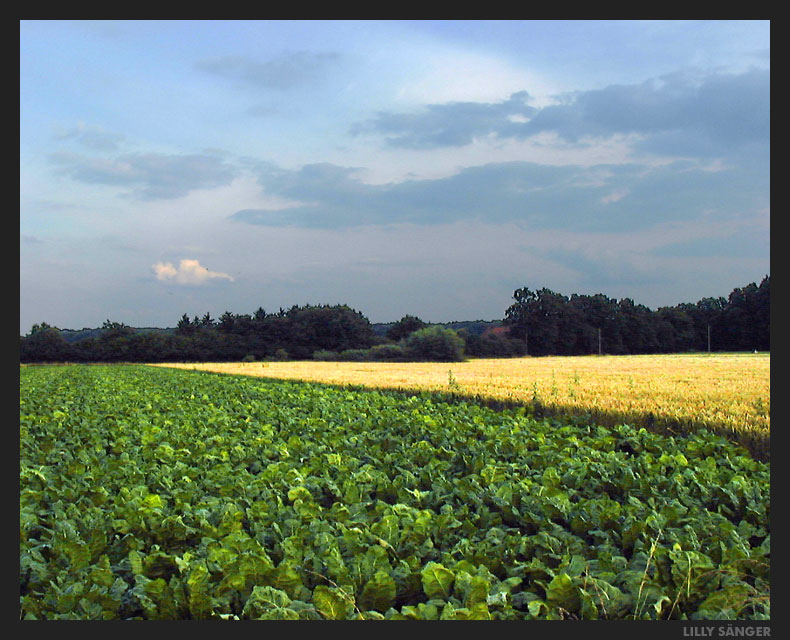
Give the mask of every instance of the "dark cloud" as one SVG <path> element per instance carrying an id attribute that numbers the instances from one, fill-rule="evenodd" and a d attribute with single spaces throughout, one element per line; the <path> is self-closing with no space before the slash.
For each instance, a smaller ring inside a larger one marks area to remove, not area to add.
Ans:
<path id="1" fill-rule="evenodd" d="M 355 124 L 351 129 L 351 135 L 374 133 L 385 135 L 391 146 L 417 149 L 467 145 L 472 143 L 475 137 L 494 134 L 500 137 L 509 137 L 518 130 L 517 124 L 537 113 L 537 109 L 527 105 L 528 93 L 523 91 L 512 94 L 508 100 L 497 103 L 458 102 L 428 105 L 419 113 L 404 114 L 381 112 L 372 120 Z"/>
<path id="2" fill-rule="evenodd" d="M 381 185 L 366 184 L 355 175 L 357 170 L 328 164 L 308 165 L 297 171 L 286 171 L 268 165 L 259 172 L 259 180 L 266 193 L 292 200 L 295 206 L 277 209 L 246 209 L 231 215 L 234 220 L 252 224 L 325 228 L 336 228 L 403 223 L 438 224 L 460 220 L 476 220 L 492 223 L 519 221 L 534 229 L 571 228 L 581 231 L 608 231 L 647 228 L 659 221 L 682 220 L 708 210 L 722 214 L 767 207 L 768 175 L 760 166 L 750 170 L 722 168 L 713 172 L 688 160 L 651 168 L 642 165 L 556 166 L 525 162 L 498 163 L 467 168 L 449 177 Z"/>
<path id="3" fill-rule="evenodd" d="M 172 155 L 156 153 L 120 155 L 114 158 L 99 158 L 61 152 L 50 155 L 50 161 L 59 167 L 60 172 L 80 182 L 127 187 L 131 189 L 130 195 L 141 200 L 169 199 L 181 197 L 196 189 L 212 188 L 229 184 L 237 174 L 236 168 L 211 155 L 200 154 L 184 155 Z"/>
<path id="4" fill-rule="evenodd" d="M 554 132 L 569 143 L 592 137 L 608 137 L 619 134 L 638 134 L 644 137 L 638 148 L 644 152 L 697 157 L 728 156 L 748 145 L 767 145 L 769 138 L 770 114 L 770 75 L 768 69 L 752 69 L 738 74 L 700 74 L 676 73 L 635 85 L 612 85 L 602 89 L 574 93 L 564 96 L 559 104 L 547 106 L 539 110 L 526 106 L 526 93 L 513 94 L 509 100 L 499 103 L 456 103 L 428 106 L 421 112 L 412 114 L 380 113 L 375 120 L 355 125 L 353 133 L 374 133 L 386 136 L 387 142 L 394 146 L 417 148 L 466 145 L 472 143 L 475 137 L 491 134 L 501 138 L 525 139 L 543 132 Z"/>
<path id="5" fill-rule="evenodd" d="M 310 83 L 321 77 L 329 67 L 339 60 L 340 55 L 334 52 L 314 52 L 300 51 L 282 55 L 263 62 L 240 56 L 226 56 L 197 62 L 195 66 L 200 70 L 223 77 L 242 81 L 253 86 L 271 89 L 285 90 Z"/>

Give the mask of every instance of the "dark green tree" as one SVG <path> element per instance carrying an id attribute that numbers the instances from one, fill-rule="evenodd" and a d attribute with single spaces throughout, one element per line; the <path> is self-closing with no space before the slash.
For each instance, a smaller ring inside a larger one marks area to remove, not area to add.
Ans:
<path id="1" fill-rule="evenodd" d="M 203 329 L 210 329 L 214 327 L 215 323 L 214 319 L 211 317 L 210 312 L 206 312 L 206 313 L 200 320 L 199 326 Z"/>
<path id="2" fill-rule="evenodd" d="M 386 332 L 386 337 L 391 340 L 397 342 L 405 338 L 412 333 L 427 326 L 428 325 L 418 317 L 410 315 L 405 315 L 398 321 L 393 324 Z"/>
<path id="3" fill-rule="evenodd" d="M 195 332 L 195 327 L 187 314 L 185 312 L 182 316 L 178 322 L 176 328 L 176 332 L 181 335 L 190 335 Z"/>
<path id="4" fill-rule="evenodd" d="M 291 346 L 287 350 L 291 357 L 296 359 L 311 358 L 313 353 L 318 350 L 341 351 L 349 349 L 368 348 L 374 344 L 375 336 L 370 322 L 362 313 L 344 305 L 307 305 L 303 307 L 295 306 L 290 309 L 287 316 L 291 324 Z"/>
<path id="5" fill-rule="evenodd" d="M 505 311 L 505 322 L 510 328 L 510 335 L 523 341 L 528 354 L 537 356 L 561 353 L 571 353 L 575 340 L 573 323 L 568 311 L 568 298 L 545 287 L 535 292 L 525 287 L 515 291 L 513 295 L 515 302 Z"/>
<path id="6" fill-rule="evenodd" d="M 229 311 L 225 311 L 220 317 L 217 326 L 220 332 L 229 333 L 233 331 L 235 323 L 235 316 Z"/>
<path id="7" fill-rule="evenodd" d="M 409 359 L 421 361 L 462 361 L 464 357 L 464 342 L 454 330 L 438 327 L 426 327 L 410 334 L 404 341 L 404 348 Z"/>
<path id="8" fill-rule="evenodd" d="M 66 342 L 58 328 L 44 322 L 33 325 L 27 336 L 20 341 L 20 362 L 58 362 L 70 359 L 71 353 L 70 345 Z"/>

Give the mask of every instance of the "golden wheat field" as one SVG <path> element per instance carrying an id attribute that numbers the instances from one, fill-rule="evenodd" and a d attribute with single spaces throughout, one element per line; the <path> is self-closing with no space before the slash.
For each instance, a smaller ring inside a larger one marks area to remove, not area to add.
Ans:
<path id="1" fill-rule="evenodd" d="M 495 401 L 536 404 L 551 413 L 588 414 L 603 422 L 624 421 L 679 430 L 702 426 L 726 435 L 733 435 L 750 447 L 767 448 L 770 431 L 770 354 L 672 354 L 668 355 L 527 357 L 508 359 L 471 359 L 465 362 L 439 363 L 328 362 L 311 361 L 227 363 L 168 363 L 163 366 L 283 379 L 291 379 L 352 386 L 437 391 Z"/>

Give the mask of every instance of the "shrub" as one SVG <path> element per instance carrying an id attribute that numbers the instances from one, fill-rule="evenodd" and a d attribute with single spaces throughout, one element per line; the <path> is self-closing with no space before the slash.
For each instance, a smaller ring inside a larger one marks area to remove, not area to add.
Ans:
<path id="1" fill-rule="evenodd" d="M 242 360 L 242 362 L 255 362 L 257 357 L 253 354 L 246 354 Z"/>
<path id="2" fill-rule="evenodd" d="M 339 355 L 337 352 L 329 350 L 322 349 L 314 351 L 312 356 L 313 360 L 322 361 L 336 361 L 339 359 Z"/>
<path id="3" fill-rule="evenodd" d="M 388 329 L 386 336 L 391 340 L 396 341 L 402 340 L 415 331 L 420 330 L 428 325 L 416 316 L 406 315 Z"/>
<path id="4" fill-rule="evenodd" d="M 361 362 L 369 360 L 369 351 L 366 349 L 348 349 L 343 351 L 338 354 L 338 360 L 345 361 L 357 361 Z"/>
<path id="5" fill-rule="evenodd" d="M 439 361 L 463 361 L 464 347 L 464 341 L 454 330 L 438 327 L 429 327 L 412 332 L 404 341 L 404 346 L 410 360 Z"/>
<path id="6" fill-rule="evenodd" d="M 510 338 L 494 334 L 485 336 L 469 336 L 466 340 L 466 353 L 471 356 L 482 357 L 500 357 L 521 356 L 526 355 L 526 346 L 523 340 Z"/>
<path id="7" fill-rule="evenodd" d="M 373 347 L 368 350 L 368 358 L 375 361 L 388 361 L 392 362 L 399 361 L 404 361 L 408 359 L 407 354 L 403 346 L 396 344 L 381 344 Z"/>

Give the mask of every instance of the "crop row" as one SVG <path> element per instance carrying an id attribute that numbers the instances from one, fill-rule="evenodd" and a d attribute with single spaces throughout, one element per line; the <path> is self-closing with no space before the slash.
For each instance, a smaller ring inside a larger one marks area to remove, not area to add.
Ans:
<path id="1" fill-rule="evenodd" d="M 621 422 L 679 432 L 706 428 L 746 446 L 758 457 L 768 460 L 770 452 L 770 356 L 765 354 L 665 354 L 661 355 L 472 359 L 459 363 L 366 363 L 350 362 L 178 363 L 161 365 L 276 378 L 417 391 L 439 391 L 465 397 L 531 405 L 549 414 L 589 416 L 597 423 L 613 425 Z"/>
<path id="2" fill-rule="evenodd" d="M 770 557 L 769 467 L 711 432 L 675 439 L 624 424 L 610 428 L 531 417 L 523 410 L 494 411 L 468 402 L 442 403 L 428 395 L 373 391 L 353 392 L 311 384 L 135 366 L 24 367 L 20 374 L 20 616 L 43 619 L 363 619 L 607 619 L 768 618 Z"/>

